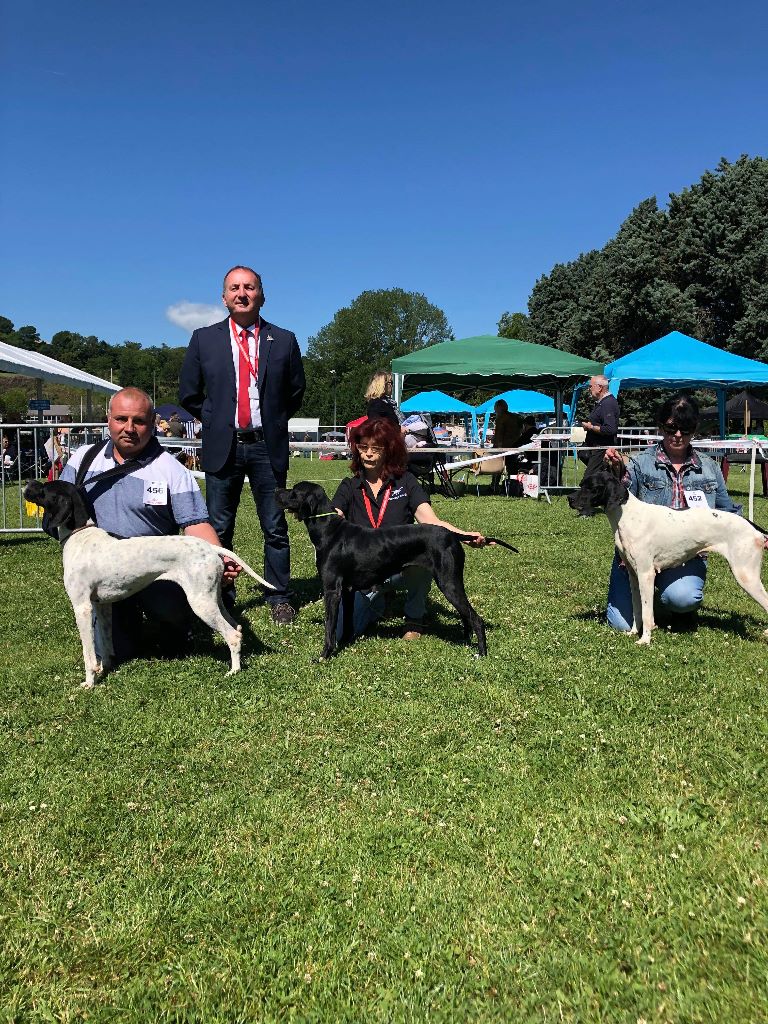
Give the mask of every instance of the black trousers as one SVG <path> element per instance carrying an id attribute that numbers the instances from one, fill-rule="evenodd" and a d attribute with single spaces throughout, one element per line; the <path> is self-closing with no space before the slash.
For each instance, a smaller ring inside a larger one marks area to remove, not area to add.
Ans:
<path id="1" fill-rule="evenodd" d="M 584 454 L 579 453 L 579 460 L 587 465 L 586 466 L 582 479 L 584 479 L 598 470 L 603 466 L 604 462 L 605 448 L 599 448 Z"/>
<path id="2" fill-rule="evenodd" d="M 112 605 L 112 619 L 113 643 L 116 661 L 125 661 L 143 654 L 143 644 L 145 628 L 145 617 L 152 626 L 152 631 L 160 641 L 160 649 L 167 654 L 181 654 L 187 648 L 187 635 L 193 616 L 184 591 L 177 583 L 165 579 L 152 583 L 140 592 Z"/>

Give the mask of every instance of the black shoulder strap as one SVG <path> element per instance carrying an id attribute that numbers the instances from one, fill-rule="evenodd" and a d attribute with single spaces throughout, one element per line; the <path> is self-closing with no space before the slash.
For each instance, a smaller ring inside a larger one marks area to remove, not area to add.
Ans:
<path id="1" fill-rule="evenodd" d="M 87 471 L 90 467 L 99 453 L 104 450 L 109 442 L 109 438 L 105 438 L 102 442 L 92 445 L 85 454 L 76 473 L 75 486 L 79 488 L 83 485 Z"/>
<path id="2" fill-rule="evenodd" d="M 98 454 L 105 449 L 110 439 L 106 438 L 103 442 L 95 445 L 85 454 L 76 474 L 75 486 L 82 489 L 91 485 L 127 475 L 136 471 L 155 459 L 163 451 L 162 447 L 154 439 L 150 443 L 151 447 L 154 441 L 154 448 L 150 447 L 151 458 L 147 461 L 135 459 L 118 464 L 86 481 L 85 475 Z"/>

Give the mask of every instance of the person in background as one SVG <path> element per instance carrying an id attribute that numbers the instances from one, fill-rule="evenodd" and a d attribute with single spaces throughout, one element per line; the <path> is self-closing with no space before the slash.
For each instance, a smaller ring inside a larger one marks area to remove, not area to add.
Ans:
<path id="1" fill-rule="evenodd" d="M 523 420 L 522 432 L 518 440 L 518 446 L 523 446 L 531 443 L 534 436 L 538 433 L 535 422 L 535 418 L 532 416 L 526 416 Z"/>
<path id="2" fill-rule="evenodd" d="M 453 532 L 471 535 L 475 544 L 482 544 L 485 538 L 478 532 L 460 529 L 437 517 L 425 492 L 414 475 L 406 470 L 408 455 L 403 439 L 397 427 L 389 419 L 375 418 L 365 422 L 352 430 L 350 441 L 352 454 L 351 465 L 352 478 L 344 480 L 338 488 L 332 502 L 337 509 L 349 522 L 369 529 L 417 523 L 440 526 Z M 356 591 L 353 616 L 353 635 L 358 636 L 385 613 L 385 592 L 402 589 L 406 590 L 404 639 L 415 640 L 421 637 L 425 628 L 426 600 L 432 579 L 431 570 L 415 565 L 405 567 L 401 572 L 367 594 Z M 338 629 L 340 636 L 343 624 L 340 610 Z"/>
<path id="3" fill-rule="evenodd" d="M 364 396 L 367 402 L 366 415 L 369 419 L 382 418 L 387 419 L 400 429 L 402 418 L 392 397 L 393 387 L 393 375 L 383 370 L 378 370 L 372 376 L 366 389 Z"/>
<path id="4" fill-rule="evenodd" d="M 498 399 L 494 405 L 494 427 L 493 446 L 497 449 L 509 449 L 519 447 L 523 426 L 522 417 L 518 414 L 509 412 L 508 403 L 503 399 Z M 512 476 L 518 472 L 519 460 L 518 455 L 507 455 L 505 459 L 505 464 L 508 475 Z"/>
<path id="5" fill-rule="evenodd" d="M 176 438 L 184 438 L 184 428 L 178 413 L 173 412 L 168 421 L 168 436 Z"/>
<path id="6" fill-rule="evenodd" d="M 579 459 L 587 465 L 582 476 L 586 477 L 601 467 L 604 459 L 605 449 L 616 444 L 619 418 L 619 406 L 616 399 L 609 391 L 608 378 L 603 375 L 595 375 L 590 380 L 589 387 L 590 393 L 595 403 L 588 420 L 581 421 L 586 431 L 584 447 L 592 450 L 579 455 Z"/>
<path id="7" fill-rule="evenodd" d="M 16 458 L 16 451 L 15 446 L 11 445 L 9 436 L 7 434 L 2 437 L 2 444 L 0 448 L 0 456 L 3 468 L 10 468 L 13 464 Z"/>
<path id="8" fill-rule="evenodd" d="M 679 393 L 666 400 L 657 410 L 657 423 L 663 440 L 642 450 L 632 457 L 625 469 L 623 481 L 633 495 L 642 501 L 678 510 L 705 504 L 710 508 L 740 515 L 742 507 L 734 503 L 727 491 L 720 467 L 714 459 L 693 449 L 691 440 L 698 426 L 699 414 L 698 404 L 692 397 Z M 707 571 L 707 555 L 700 555 L 683 565 L 664 570 L 656 575 L 655 588 L 660 612 L 693 623 L 695 613 L 702 604 Z M 615 552 L 609 582 L 607 621 L 615 629 L 628 632 L 634 622 L 629 575 Z M 603 460 L 617 467 L 624 467 L 624 459 L 614 447 L 607 447 Z"/>

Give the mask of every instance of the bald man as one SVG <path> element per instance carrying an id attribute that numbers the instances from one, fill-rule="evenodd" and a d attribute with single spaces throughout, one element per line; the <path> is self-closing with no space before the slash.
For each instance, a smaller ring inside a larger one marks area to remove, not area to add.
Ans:
<path id="1" fill-rule="evenodd" d="M 603 375 L 595 375 L 590 379 L 589 390 L 595 404 L 587 420 L 581 422 L 587 433 L 584 443 L 584 448 L 593 450 L 579 455 L 580 460 L 587 464 L 583 475 L 586 477 L 601 467 L 603 463 L 605 449 L 616 445 L 619 416 L 619 406 L 615 397 L 610 394 L 608 378 Z"/>
<path id="2" fill-rule="evenodd" d="M 218 546 L 220 541 L 209 520 L 208 509 L 194 477 L 160 445 L 154 435 L 155 414 L 152 399 L 140 389 L 129 387 L 115 393 L 110 402 L 107 424 L 109 436 L 106 442 L 81 447 L 74 451 L 61 474 L 61 480 L 74 484 L 83 461 L 87 463 L 81 487 L 90 512 L 98 526 L 118 538 L 176 534 L 180 531 Z M 183 653 L 187 648 L 187 634 L 193 617 L 183 590 L 172 581 L 158 580 L 133 596 L 113 604 L 113 638 L 116 660 L 123 661 L 140 654 L 144 616 L 156 625 L 157 637 L 165 653 Z M 225 558 L 225 578 L 234 579 L 241 569 L 232 559 Z M 108 473 L 102 483 L 98 478 Z"/>

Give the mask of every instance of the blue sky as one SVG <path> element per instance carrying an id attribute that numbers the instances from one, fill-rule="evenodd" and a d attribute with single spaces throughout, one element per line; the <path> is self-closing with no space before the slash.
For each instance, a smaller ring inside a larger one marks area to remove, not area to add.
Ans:
<path id="1" fill-rule="evenodd" d="M 47 340 L 60 328 L 96 335 L 112 343 L 186 345 L 192 321 L 181 304 L 218 305 L 223 271 L 236 262 L 253 265 L 264 275 L 267 319 L 294 330 L 302 344 L 363 290 L 396 286 L 419 291 L 444 309 L 457 337 L 493 332 L 503 310 L 524 309 L 533 283 L 557 263 L 604 244 L 637 202 L 655 193 L 662 203 L 724 157 L 768 154 L 768 6 L 762 1 L 664 3 L 402 3 L 202 3 L 39 0 L 34 6 L 6 4 L 0 56 L 3 155 L 0 165 L 0 311 L 18 326 L 33 323 Z"/>

